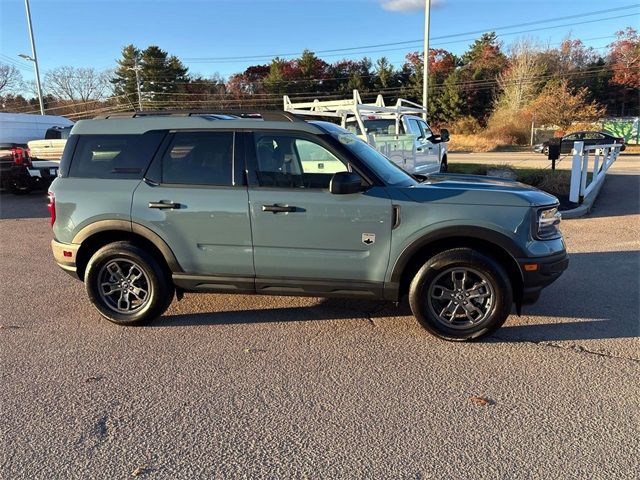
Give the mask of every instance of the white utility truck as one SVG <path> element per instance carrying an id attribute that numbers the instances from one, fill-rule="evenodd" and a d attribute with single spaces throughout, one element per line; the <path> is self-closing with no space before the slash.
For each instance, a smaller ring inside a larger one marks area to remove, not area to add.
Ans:
<path id="1" fill-rule="evenodd" d="M 425 107 L 405 99 L 398 99 L 394 106 L 386 106 L 382 95 L 378 95 L 375 103 L 363 103 L 358 91 L 354 90 L 352 99 L 303 102 L 293 102 L 288 96 L 284 95 L 284 110 L 299 115 L 318 117 L 325 117 L 340 121 L 342 127 L 348 129 L 362 138 L 406 171 L 416 174 L 429 174 L 447 171 L 447 143 L 449 139 L 449 131 L 441 128 L 440 135 L 435 135 L 425 120 L 420 116 L 428 112 Z"/>

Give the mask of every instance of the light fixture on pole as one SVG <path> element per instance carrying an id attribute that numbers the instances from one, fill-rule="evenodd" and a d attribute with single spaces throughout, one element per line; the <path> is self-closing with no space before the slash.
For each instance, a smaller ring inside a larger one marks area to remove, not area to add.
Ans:
<path id="1" fill-rule="evenodd" d="M 40 111 L 41 115 L 45 115 L 42 91 L 40 79 L 39 65 L 38 62 L 33 31 L 29 0 L 25 0 L 25 5 L 31 45 L 32 53 L 32 57 L 24 54 L 19 54 L 20 57 L 33 62 L 35 67 L 36 84 L 37 88 L 39 101 Z"/>
<path id="2" fill-rule="evenodd" d="M 429 36 L 430 16 L 430 12 L 431 0 L 425 0 L 425 16 L 424 39 L 423 71 L 423 106 L 427 109 L 428 95 L 428 72 L 429 50 Z M 423 117 L 426 122 L 427 119 L 427 112 L 423 113 Z"/>

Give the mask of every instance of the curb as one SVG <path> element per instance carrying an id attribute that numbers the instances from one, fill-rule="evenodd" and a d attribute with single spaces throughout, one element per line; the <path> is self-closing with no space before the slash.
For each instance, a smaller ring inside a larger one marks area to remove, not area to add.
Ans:
<path id="1" fill-rule="evenodd" d="M 600 191 L 606 180 L 606 175 L 600 184 L 586 197 L 581 205 L 573 209 L 561 211 L 562 219 L 572 219 L 581 217 L 589 213 L 592 208 L 594 203 L 597 198 Z"/>

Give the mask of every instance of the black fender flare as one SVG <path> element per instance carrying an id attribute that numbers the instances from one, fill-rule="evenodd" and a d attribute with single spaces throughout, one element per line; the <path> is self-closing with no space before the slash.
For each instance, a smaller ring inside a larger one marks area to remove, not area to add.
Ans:
<path id="1" fill-rule="evenodd" d="M 466 226 L 454 226 L 446 227 L 433 231 L 427 233 L 410 244 L 406 246 L 394 263 L 391 274 L 390 281 L 395 284 L 399 284 L 403 274 L 411 258 L 421 250 L 438 241 L 448 238 L 462 238 L 473 241 L 474 239 L 483 241 L 494 245 L 502 249 L 512 258 L 514 263 L 517 264 L 517 258 L 528 257 L 526 253 L 514 240 L 503 234 L 485 227 L 464 225 Z"/>
<path id="2" fill-rule="evenodd" d="M 73 238 L 72 243 L 77 244 L 81 244 L 91 237 L 99 233 L 118 231 L 136 235 L 141 237 L 153 244 L 161 254 L 172 272 L 181 272 L 183 271 L 173 252 L 166 242 L 157 234 L 149 228 L 139 224 L 124 220 L 113 220 L 101 220 L 90 224 L 82 228 Z"/>

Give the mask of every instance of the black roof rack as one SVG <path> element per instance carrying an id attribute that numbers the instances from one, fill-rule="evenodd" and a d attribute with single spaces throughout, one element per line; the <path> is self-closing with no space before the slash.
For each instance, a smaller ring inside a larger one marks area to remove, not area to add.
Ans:
<path id="1" fill-rule="evenodd" d="M 253 118 L 258 119 L 262 119 L 265 121 L 276 121 L 299 122 L 305 120 L 298 116 L 289 112 L 273 110 L 239 110 L 230 109 L 228 110 L 158 110 L 110 113 L 96 116 L 95 119 L 114 119 L 137 118 L 160 116 L 181 116 L 185 117 L 198 116 L 227 115 L 247 119 Z"/>

